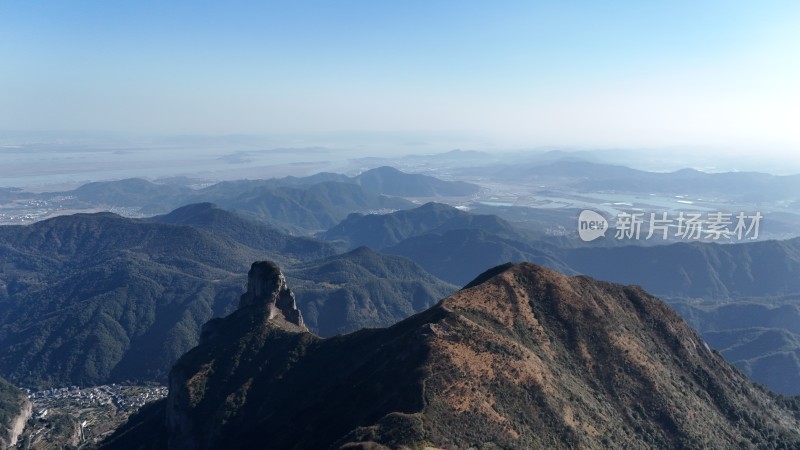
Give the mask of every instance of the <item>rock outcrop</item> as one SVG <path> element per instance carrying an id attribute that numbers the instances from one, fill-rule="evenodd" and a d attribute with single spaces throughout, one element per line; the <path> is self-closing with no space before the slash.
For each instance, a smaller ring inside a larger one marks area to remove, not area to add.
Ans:
<path id="1" fill-rule="evenodd" d="M 236 315 L 252 315 L 289 331 L 309 332 L 303 321 L 302 315 L 296 304 L 294 293 L 288 288 L 285 276 L 277 265 L 270 261 L 260 261 L 252 264 L 248 274 L 247 290 L 240 298 L 239 306 Z M 215 318 L 202 326 L 199 345 L 202 345 L 210 340 L 218 338 L 219 327 L 225 321 L 221 318 Z"/>
<path id="2" fill-rule="evenodd" d="M 16 445 L 18 438 L 23 431 L 27 421 L 32 412 L 32 405 L 24 393 L 3 379 L 0 379 L 0 450 L 5 450 Z"/>
<path id="3" fill-rule="evenodd" d="M 286 280 L 280 269 L 275 263 L 267 261 L 253 263 L 248 274 L 248 282 L 247 291 L 240 299 L 239 308 L 265 306 L 269 308 L 268 320 L 282 320 L 301 328 L 305 329 L 302 317 L 297 307 L 295 297 L 292 291 L 287 287 Z"/>
<path id="4" fill-rule="evenodd" d="M 12 421 L 10 425 L 9 442 L 9 447 L 13 447 L 24 430 L 27 420 L 32 416 L 32 404 L 28 399 L 23 397 L 21 400 L 20 412 Z M 2 445 L 0 445 L 0 449 L 2 449 Z"/>
<path id="5" fill-rule="evenodd" d="M 169 378 L 170 393 L 167 400 L 166 424 L 170 435 L 170 448 L 179 449 L 205 448 L 222 437 L 220 428 L 224 423 L 224 418 L 236 410 L 247 396 L 247 387 L 231 381 L 248 377 L 256 356 L 270 354 L 270 347 L 284 341 L 294 343 L 299 334 L 314 339 L 304 324 L 293 293 L 287 286 L 285 276 L 275 263 L 268 261 L 254 262 L 248 274 L 247 291 L 241 296 L 238 310 L 225 318 L 214 319 L 205 324 L 202 330 L 199 345 L 181 358 L 171 371 Z"/>

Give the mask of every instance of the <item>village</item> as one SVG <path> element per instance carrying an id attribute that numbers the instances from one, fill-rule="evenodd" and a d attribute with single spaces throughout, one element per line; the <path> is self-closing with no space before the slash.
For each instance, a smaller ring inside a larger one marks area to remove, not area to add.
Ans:
<path id="1" fill-rule="evenodd" d="M 47 198 L 40 198 L 35 194 L 30 194 L 30 198 L 23 195 L 18 198 L 4 200 L 0 194 L 0 225 L 22 225 L 36 222 L 58 216 L 79 213 L 90 213 L 104 211 L 109 211 L 125 217 L 139 217 L 143 216 L 136 207 L 109 206 L 100 207 L 78 202 L 73 196 L 57 195 Z"/>
<path id="2" fill-rule="evenodd" d="M 28 397 L 32 404 L 32 413 L 18 442 L 17 448 L 31 449 L 80 448 L 97 442 L 109 434 L 143 406 L 151 402 L 165 398 L 168 392 L 166 386 L 154 385 L 111 384 L 84 388 L 73 386 L 34 391 L 26 389 Z"/>

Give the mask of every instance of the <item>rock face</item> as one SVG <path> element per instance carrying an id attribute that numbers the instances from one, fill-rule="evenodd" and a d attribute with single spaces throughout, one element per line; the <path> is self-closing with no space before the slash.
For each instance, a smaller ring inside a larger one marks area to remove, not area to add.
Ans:
<path id="1" fill-rule="evenodd" d="M 146 409 L 105 443 L 108 448 L 229 449 L 460 448 L 552 449 L 637 448 L 800 448 L 800 425 L 793 412 L 780 405 L 768 392 L 756 387 L 711 349 L 674 311 L 639 288 L 600 282 L 587 277 L 570 277 L 526 263 L 496 268 L 432 308 L 386 329 L 366 330 L 322 340 L 279 315 L 269 316 L 285 286 L 268 266 L 272 281 L 265 289 L 250 286 L 239 310 L 218 322 L 201 344 L 181 358 L 172 371 L 169 400 Z"/>
<path id="2" fill-rule="evenodd" d="M 285 278 L 279 267 L 275 263 L 267 261 L 253 263 L 248 274 L 248 282 L 247 291 L 240 299 L 239 308 L 256 307 L 265 306 L 269 308 L 268 320 L 282 319 L 300 328 L 305 328 L 301 314 L 297 308 L 294 294 L 287 286 Z"/>
<path id="3" fill-rule="evenodd" d="M 17 440 L 24 430 L 27 420 L 32 416 L 32 404 L 28 399 L 23 397 L 21 401 L 20 413 L 11 423 L 9 439 L 10 438 L 9 447 L 13 447 L 17 442 Z M 0 444 L 0 448 L 2 448 L 2 444 Z"/>
<path id="4" fill-rule="evenodd" d="M 26 395 L 11 384 L 0 378 L 0 450 L 4 450 L 15 446 L 20 435 L 24 429 L 26 423 L 32 412 L 32 406 Z"/>

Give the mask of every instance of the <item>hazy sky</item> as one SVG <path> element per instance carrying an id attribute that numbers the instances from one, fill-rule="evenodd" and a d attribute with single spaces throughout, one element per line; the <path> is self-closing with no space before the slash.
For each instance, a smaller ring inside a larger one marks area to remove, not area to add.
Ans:
<path id="1" fill-rule="evenodd" d="M 341 132 L 439 132 L 478 137 L 501 145 L 624 146 L 646 147 L 699 146 L 779 152 L 800 149 L 800 1 L 525 1 L 521 2 L 419 1 L 299 1 L 271 2 L 10 0 L 0 2 L 0 130 L 73 130 L 203 134 Z"/>

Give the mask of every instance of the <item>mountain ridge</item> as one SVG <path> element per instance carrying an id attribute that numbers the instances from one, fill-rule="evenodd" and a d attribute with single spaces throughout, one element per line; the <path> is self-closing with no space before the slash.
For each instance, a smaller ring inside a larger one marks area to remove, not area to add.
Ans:
<path id="1" fill-rule="evenodd" d="M 322 340 L 309 333 L 290 331 L 241 310 L 220 321 L 227 334 L 219 334 L 215 345 L 201 345 L 183 356 L 172 371 L 170 397 L 137 416 L 104 444 L 107 449 L 134 448 L 145 439 L 152 448 L 238 449 L 259 446 L 300 449 L 461 448 L 761 448 L 800 445 L 799 419 L 706 346 L 703 341 L 669 306 L 635 286 L 614 285 L 583 276 L 569 277 L 528 262 L 497 269 L 431 308 L 385 329 L 366 330 Z"/>

